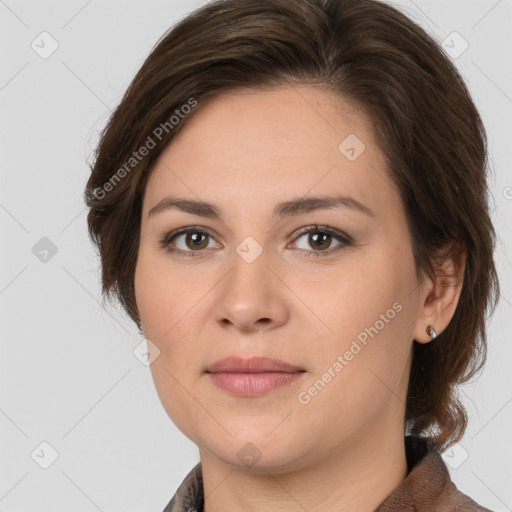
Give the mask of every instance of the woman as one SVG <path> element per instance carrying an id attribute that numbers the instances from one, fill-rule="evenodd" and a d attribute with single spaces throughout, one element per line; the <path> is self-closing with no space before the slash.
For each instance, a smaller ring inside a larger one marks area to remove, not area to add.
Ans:
<path id="1" fill-rule="evenodd" d="M 439 453 L 462 438 L 468 420 L 463 406 L 457 399 L 456 386 L 472 377 L 484 364 L 486 343 L 485 311 L 495 307 L 499 289 L 493 258 L 495 236 L 487 205 L 485 129 L 475 106 L 456 68 L 427 33 L 393 7 L 375 0 L 221 0 L 205 5 L 182 20 L 160 40 L 142 66 L 102 134 L 86 192 L 89 231 L 101 254 L 103 293 L 118 298 L 147 340 L 152 374 L 163 407 L 181 431 L 199 447 L 200 462 L 188 475 L 164 511 L 280 510 L 395 511 L 486 510 L 456 488 Z"/>

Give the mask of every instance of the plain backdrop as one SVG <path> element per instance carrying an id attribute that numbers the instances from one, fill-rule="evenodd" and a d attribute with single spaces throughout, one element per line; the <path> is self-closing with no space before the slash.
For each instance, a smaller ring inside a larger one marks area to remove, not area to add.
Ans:
<path id="1" fill-rule="evenodd" d="M 106 120 L 158 38 L 175 22 L 205 2 L 189 0 L 136 2 L 107 0 L 40 1 L 0 0 L 0 122 L 1 176 L 0 199 L 1 260 L 0 275 L 0 512 L 161 511 L 199 458 L 197 448 L 172 423 L 158 400 L 149 369 L 133 353 L 143 340 L 132 323 L 116 306 L 102 308 L 98 259 L 87 236 L 83 189 L 90 171 L 87 164 Z M 407 1 L 393 2 L 445 44 L 467 83 L 484 120 L 489 138 L 493 219 L 500 238 L 496 254 L 503 295 L 489 326 L 488 364 L 475 381 L 460 389 L 471 420 L 463 440 L 446 456 L 453 482 L 464 492 L 493 511 L 512 511 L 512 448 L 508 440 L 512 424 L 511 330 L 512 298 L 510 252 L 512 241 L 512 195 L 511 152 L 512 78 L 510 59 L 512 36 L 512 0 Z"/>

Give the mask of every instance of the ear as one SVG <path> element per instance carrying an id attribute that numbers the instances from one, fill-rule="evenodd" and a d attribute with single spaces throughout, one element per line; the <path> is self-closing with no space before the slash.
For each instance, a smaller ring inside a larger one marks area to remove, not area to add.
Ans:
<path id="1" fill-rule="evenodd" d="M 455 313 L 462 289 L 463 279 L 467 258 L 467 250 L 460 245 L 456 244 L 444 249 L 445 257 L 438 256 L 435 271 L 435 279 L 433 280 L 429 277 L 425 278 L 421 285 L 420 302 L 420 309 L 415 328 L 413 332 L 415 341 L 424 344 L 432 341 L 432 337 L 428 334 L 428 327 L 432 325 L 438 336 L 446 329 Z"/>

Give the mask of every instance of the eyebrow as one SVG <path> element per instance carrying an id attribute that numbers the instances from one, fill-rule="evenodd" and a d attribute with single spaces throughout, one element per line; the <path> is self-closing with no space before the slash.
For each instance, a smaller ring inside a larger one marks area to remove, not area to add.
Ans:
<path id="1" fill-rule="evenodd" d="M 374 218 L 375 216 L 374 212 L 369 208 L 354 198 L 349 196 L 341 195 L 329 196 L 304 197 L 295 199 L 277 204 L 273 211 L 273 219 L 280 220 L 285 217 L 290 217 L 325 209 L 346 208 L 363 213 Z M 155 216 L 157 214 L 170 209 L 177 209 L 181 211 L 203 217 L 218 219 L 223 220 L 223 213 L 221 208 L 217 205 L 207 202 L 175 197 L 171 196 L 167 196 L 149 210 L 148 214 L 148 218 Z"/>

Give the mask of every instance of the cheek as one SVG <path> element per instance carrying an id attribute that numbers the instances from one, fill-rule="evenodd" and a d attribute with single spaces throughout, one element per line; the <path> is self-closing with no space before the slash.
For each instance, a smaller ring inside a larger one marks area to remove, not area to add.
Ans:
<path id="1" fill-rule="evenodd" d="M 344 307 L 342 311 L 331 309 L 325 317 L 327 323 L 335 330 L 336 334 L 319 340 L 312 361 L 314 368 L 311 377 L 297 393 L 302 392 L 299 403 L 304 404 L 304 412 L 320 423 L 325 422 L 322 428 L 327 428 L 333 417 L 341 420 L 345 432 L 355 434 L 360 427 L 378 420 L 388 407 L 401 408 L 400 397 L 406 390 L 408 354 L 411 346 L 406 333 L 411 329 L 411 319 L 405 304 L 393 300 L 396 296 L 389 294 L 363 301 L 343 301 Z M 326 415 L 325 410 L 331 411 Z"/>
<path id="2" fill-rule="evenodd" d="M 315 354 L 317 363 L 314 371 L 316 380 L 331 369 L 336 375 L 334 387 L 338 390 L 331 398 L 336 401 L 343 395 L 345 400 L 353 400 L 357 396 L 370 395 L 383 396 L 390 393 L 387 388 L 396 389 L 402 376 L 410 347 L 415 320 L 413 303 L 414 295 L 410 293 L 414 279 L 414 268 L 409 261 L 399 261 L 381 252 L 373 258 L 366 258 L 350 266 L 350 270 L 332 276 L 329 288 L 324 287 L 322 294 L 310 281 L 299 290 L 300 296 L 309 297 L 315 313 L 323 322 L 314 321 L 318 328 L 315 344 L 318 350 Z M 339 391 L 354 390 L 355 396 L 348 397 Z M 339 356 L 343 357 L 342 370 L 338 364 L 333 368 Z"/>
<path id="3" fill-rule="evenodd" d="M 191 332 L 191 324 L 186 321 L 187 313 L 193 307 L 193 298 L 183 293 L 184 277 L 177 279 L 180 274 L 174 270 L 172 274 L 153 256 L 149 257 L 144 250 L 140 250 L 135 276 L 135 290 L 137 305 L 144 330 L 144 335 L 148 342 L 156 345 L 158 352 L 150 367 L 156 391 L 167 414 L 180 430 L 187 432 L 194 431 L 195 407 L 198 407 L 197 400 L 187 379 L 194 378 L 189 374 L 187 369 L 198 368 L 197 353 L 192 346 L 197 333 Z"/>
<path id="4" fill-rule="evenodd" d="M 165 257 L 160 255 L 156 256 L 148 248 L 141 248 L 139 252 L 135 274 L 135 293 L 137 305 L 145 333 L 160 338 L 186 313 L 189 298 L 185 292 L 187 289 L 186 278 L 180 270 L 170 266 Z"/>
<path id="5" fill-rule="evenodd" d="M 204 295 L 213 284 L 198 281 L 191 266 L 187 268 L 169 264 L 165 257 L 156 256 L 148 250 L 141 250 L 135 274 L 135 295 L 145 337 L 157 346 L 160 352 L 158 360 L 151 364 L 151 370 L 163 373 L 163 379 L 170 379 L 168 371 L 182 380 L 182 375 L 191 369 L 199 369 L 201 361 L 198 357 L 200 350 L 201 330 L 203 326 L 197 315 L 204 314 L 204 308 L 208 306 L 209 297 Z"/>
<path id="6" fill-rule="evenodd" d="M 145 256 L 145 252 L 140 249 L 138 257 L 134 280 L 135 288 L 135 294 L 137 306 L 146 337 L 148 337 L 155 327 L 155 320 L 161 318 L 160 303 L 160 299 L 164 297 L 160 288 L 160 282 L 153 267 Z"/>
<path id="7" fill-rule="evenodd" d="M 392 307 L 397 302 L 402 302 L 400 276 L 403 272 L 398 272 L 396 263 L 383 264 L 384 254 L 375 252 L 366 256 L 355 255 L 338 266 L 327 270 L 324 268 L 296 278 L 292 286 L 294 292 L 308 308 L 305 312 L 312 322 L 317 324 L 317 334 L 324 339 L 342 340 L 346 341 L 355 337 L 378 322 L 379 331 L 386 330 L 391 323 L 396 324 L 398 306 Z"/>

